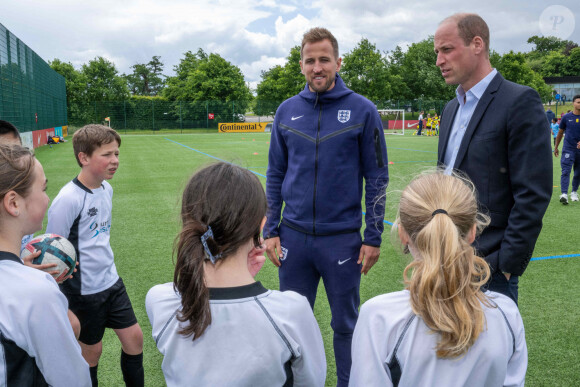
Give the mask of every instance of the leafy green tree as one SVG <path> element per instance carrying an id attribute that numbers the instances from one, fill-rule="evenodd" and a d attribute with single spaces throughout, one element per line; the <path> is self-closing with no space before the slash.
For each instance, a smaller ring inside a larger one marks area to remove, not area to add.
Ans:
<path id="1" fill-rule="evenodd" d="M 568 58 L 558 51 L 553 51 L 545 55 L 543 59 L 543 63 L 539 71 L 542 76 L 546 77 L 563 76 L 566 69 Z"/>
<path id="2" fill-rule="evenodd" d="M 495 66 L 500 73 L 507 79 L 518 84 L 530 86 L 538 92 L 543 100 L 550 99 L 552 94 L 552 88 L 545 83 L 541 75 L 533 71 L 526 62 L 526 56 L 522 53 L 515 53 L 512 51 L 503 55 L 495 64 Z"/>
<path id="3" fill-rule="evenodd" d="M 399 68 L 393 70 L 395 74 L 399 74 L 407 87 L 406 93 L 400 96 L 411 99 L 420 98 L 438 100 L 447 100 L 454 97 L 455 86 L 446 84 L 436 63 L 437 58 L 434 50 L 433 35 L 419 42 L 411 44 L 406 53 L 402 54 L 402 50 L 399 48 L 395 50 L 394 56 L 391 60 L 391 65 Z M 397 95 L 396 90 L 393 95 Z"/>
<path id="4" fill-rule="evenodd" d="M 392 95 L 391 85 L 387 63 L 385 58 L 376 47 L 377 46 L 364 37 L 353 50 L 344 55 L 343 61 L 340 73 L 347 86 L 354 91 L 366 97 L 372 101 L 377 101 L 390 99 Z"/>
<path id="5" fill-rule="evenodd" d="M 277 108 L 281 102 L 299 93 L 305 86 L 305 78 L 300 69 L 300 46 L 296 46 L 291 49 L 284 66 L 277 65 L 266 71 L 263 71 L 261 75 L 261 82 L 257 85 L 257 92 L 255 113 L 262 115 L 274 115 Z"/>
<path id="6" fill-rule="evenodd" d="M 564 66 L 563 75 L 566 76 L 578 76 L 580 73 L 580 47 L 576 47 L 571 50 L 566 62 Z"/>
<path id="7" fill-rule="evenodd" d="M 567 41 L 563 41 L 557 37 L 551 36 L 543 37 L 535 35 L 527 39 L 527 43 L 532 44 L 536 46 L 531 50 L 544 55 L 552 51 L 558 51 L 562 49 L 566 45 Z"/>
<path id="8" fill-rule="evenodd" d="M 244 77 L 240 69 L 217 54 L 212 53 L 208 55 L 200 48 L 197 53 L 187 52 L 182 60 L 175 68 L 176 76 L 167 78 L 167 86 L 164 90 L 164 96 L 171 100 L 206 101 L 204 100 L 236 101 L 247 104 L 252 98 L 250 90 L 244 81 Z"/>
<path id="9" fill-rule="evenodd" d="M 50 67 L 65 78 L 67 102 L 68 119 L 70 123 L 74 124 L 87 122 L 89 119 L 88 103 L 86 94 L 87 86 L 86 80 L 81 72 L 75 69 L 73 65 L 68 62 L 64 62 L 59 59 L 55 59 L 49 62 Z"/>
<path id="10" fill-rule="evenodd" d="M 119 75 L 117 69 L 113 63 L 102 57 L 97 57 L 83 65 L 81 72 L 86 83 L 86 101 L 120 101 L 129 97 L 129 91 L 125 79 Z"/>
<path id="11" fill-rule="evenodd" d="M 186 52 L 180 63 L 175 66 L 176 75 L 167 79 L 162 95 L 171 101 L 188 101 L 179 105 L 181 117 L 192 122 L 205 122 L 207 113 L 213 113 L 215 118 L 212 123 L 237 121 L 240 114 L 245 112 L 253 97 L 240 69 L 217 54 L 212 53 L 208 55 L 200 48 L 195 54 L 190 51 Z"/>
<path id="12" fill-rule="evenodd" d="M 132 74 L 125 75 L 130 91 L 133 95 L 152 96 L 158 95 L 161 91 L 164 85 L 163 75 L 162 73 L 164 65 L 160 60 L 160 56 L 153 56 L 152 60 L 146 64 L 136 64 L 132 66 L 133 72 Z"/>

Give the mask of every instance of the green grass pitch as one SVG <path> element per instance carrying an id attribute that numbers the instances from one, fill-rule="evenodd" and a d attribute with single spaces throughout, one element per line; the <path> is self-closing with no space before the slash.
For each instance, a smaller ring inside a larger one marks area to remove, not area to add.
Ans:
<path id="1" fill-rule="evenodd" d="M 149 136 L 123 135 L 120 151 L 120 168 L 111 183 L 114 189 L 111 241 L 118 271 L 123 278 L 145 337 L 144 361 L 147 386 L 165 386 L 161 367 L 162 357 L 155 347 L 144 305 L 145 294 L 153 285 L 172 281 L 174 264 L 172 253 L 173 242 L 179 228 L 180 195 L 188 178 L 200 167 L 220 159 L 246 167 L 258 174 L 264 185 L 270 136 L 265 133 L 214 134 L 161 134 Z M 526 384 L 530 386 L 567 386 L 580 385 L 580 280 L 580 256 L 532 261 L 520 281 L 520 309 L 524 319 L 529 356 L 529 364 Z M 437 137 L 413 137 L 409 131 L 406 136 L 386 136 L 389 160 L 390 183 L 387 192 L 386 220 L 394 221 L 400 191 L 413 175 L 435 165 Z M 560 169 L 559 160 L 554 159 L 554 192 L 533 257 L 571 255 L 580 253 L 580 202 L 564 206 L 558 202 Z M 361 302 L 377 295 L 402 289 L 402 272 L 408 260 L 391 242 L 390 225 L 385 225 L 380 260 L 361 281 Z M 48 194 L 53 199 L 62 186 L 77 175 L 79 168 L 75 161 L 70 141 L 50 148 L 46 146 L 36 150 L 37 157 L 43 165 L 48 179 Z M 104 349 L 99 368 L 99 378 L 102 386 L 123 386 L 119 362 L 120 344 L 112 331 L 108 330 L 104 339 Z M 329 306 L 321 283 L 314 313 L 320 326 L 326 348 L 328 367 L 327 386 L 336 385 Z M 278 289 L 277 269 L 268 261 L 257 277 L 267 288 Z"/>

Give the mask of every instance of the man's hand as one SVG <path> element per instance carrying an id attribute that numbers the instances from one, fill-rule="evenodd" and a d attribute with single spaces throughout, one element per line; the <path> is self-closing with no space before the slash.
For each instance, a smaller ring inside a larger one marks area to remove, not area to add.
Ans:
<path id="1" fill-rule="evenodd" d="M 279 267 L 281 266 L 279 258 L 283 257 L 283 254 L 281 250 L 280 237 L 273 237 L 265 240 L 264 242 L 266 246 L 266 253 L 271 262 L 276 266 Z"/>
<path id="2" fill-rule="evenodd" d="M 580 140 L 577 144 L 577 149 L 580 149 Z"/>
<path id="3" fill-rule="evenodd" d="M 361 247 L 357 264 L 361 264 L 364 260 L 363 266 L 360 272 L 366 275 L 371 268 L 377 261 L 379 257 L 380 253 L 380 247 L 376 247 L 365 245 L 363 244 Z"/>
<path id="4" fill-rule="evenodd" d="M 559 156 L 559 153 L 558 148 L 555 148 L 554 151 L 554 156 L 557 157 Z"/>
<path id="5" fill-rule="evenodd" d="M 264 254 L 266 250 L 266 246 L 261 239 L 261 245 L 252 249 L 248 254 L 247 263 L 250 274 L 255 277 L 262 267 L 266 260 Z"/>

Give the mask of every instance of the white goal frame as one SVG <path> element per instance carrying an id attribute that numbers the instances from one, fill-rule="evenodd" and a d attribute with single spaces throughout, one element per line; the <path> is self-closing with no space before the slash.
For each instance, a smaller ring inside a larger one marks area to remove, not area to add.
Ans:
<path id="1" fill-rule="evenodd" d="M 395 126 L 397 123 L 397 121 L 401 121 L 401 129 L 390 129 L 384 128 L 384 133 L 390 135 L 405 135 L 405 109 L 379 109 L 378 112 L 381 117 L 388 115 L 395 115 Z"/>

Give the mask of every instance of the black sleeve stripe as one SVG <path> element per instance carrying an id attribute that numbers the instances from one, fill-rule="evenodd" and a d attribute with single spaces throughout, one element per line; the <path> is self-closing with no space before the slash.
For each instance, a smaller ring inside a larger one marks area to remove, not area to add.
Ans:
<path id="1" fill-rule="evenodd" d="M 287 338 L 286 338 L 277 325 L 274 321 L 269 313 L 257 297 L 254 297 L 254 299 L 260 307 L 276 331 L 282 339 L 291 353 L 293 359 L 297 357 Z"/>

